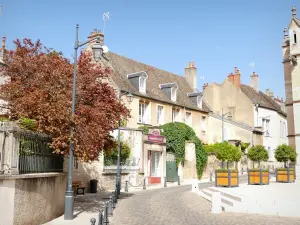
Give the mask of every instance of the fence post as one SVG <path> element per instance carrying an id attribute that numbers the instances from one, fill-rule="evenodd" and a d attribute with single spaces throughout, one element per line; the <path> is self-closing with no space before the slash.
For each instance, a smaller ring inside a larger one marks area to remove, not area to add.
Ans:
<path id="1" fill-rule="evenodd" d="M 112 208 L 115 209 L 116 207 L 116 205 L 115 202 L 116 204 L 115 199 L 115 195 L 113 191 L 112 193 Z"/>
<path id="2" fill-rule="evenodd" d="M 144 178 L 143 184 L 143 188 L 145 191 L 146 187 L 146 178 Z"/>
<path id="3" fill-rule="evenodd" d="M 100 206 L 99 213 L 99 218 L 98 225 L 103 225 L 103 211 L 101 207 Z"/>
<path id="4" fill-rule="evenodd" d="M 128 192 L 128 181 L 125 181 L 125 192 Z"/>
<path id="5" fill-rule="evenodd" d="M 164 179 L 164 187 L 167 187 L 167 181 L 165 176 Z"/>
<path id="6" fill-rule="evenodd" d="M 117 205 L 118 201 L 118 199 L 117 195 L 118 197 L 117 190 L 116 188 L 115 190 L 115 195 L 114 193 L 115 198 L 115 202 Z"/>
<path id="7" fill-rule="evenodd" d="M 178 176 L 178 185 L 180 185 L 180 176 Z"/>
<path id="8" fill-rule="evenodd" d="M 109 197 L 108 208 L 108 215 L 111 216 L 113 215 L 112 202 L 112 196 Z"/>
<path id="9" fill-rule="evenodd" d="M 103 224 L 109 224 L 108 211 L 108 204 L 106 201 L 105 205 L 104 212 Z"/>
<path id="10" fill-rule="evenodd" d="M 212 171 L 210 171 L 210 181 L 212 181 Z"/>

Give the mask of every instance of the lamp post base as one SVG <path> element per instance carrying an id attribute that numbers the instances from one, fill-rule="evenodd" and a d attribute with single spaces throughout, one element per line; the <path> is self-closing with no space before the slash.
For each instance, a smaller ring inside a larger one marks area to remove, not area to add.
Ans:
<path id="1" fill-rule="evenodd" d="M 66 191 L 65 198 L 65 205 L 64 216 L 64 220 L 73 220 L 74 216 L 73 214 L 74 210 L 74 202 L 73 191 Z"/>

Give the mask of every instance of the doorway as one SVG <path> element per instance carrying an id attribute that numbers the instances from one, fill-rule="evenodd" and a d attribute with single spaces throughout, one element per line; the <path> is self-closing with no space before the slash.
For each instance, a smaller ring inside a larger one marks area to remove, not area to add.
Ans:
<path id="1" fill-rule="evenodd" d="M 157 183 L 161 183 L 161 157 L 162 153 L 159 151 L 150 151 L 152 150 L 148 151 L 148 183 L 152 184 Z"/>

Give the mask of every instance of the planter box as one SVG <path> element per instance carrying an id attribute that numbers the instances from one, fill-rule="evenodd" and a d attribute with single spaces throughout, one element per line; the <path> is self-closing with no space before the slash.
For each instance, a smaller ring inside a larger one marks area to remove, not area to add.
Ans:
<path id="1" fill-rule="evenodd" d="M 276 182 L 290 183 L 295 181 L 295 170 L 292 168 L 284 168 L 282 169 L 276 169 Z"/>
<path id="2" fill-rule="evenodd" d="M 233 170 L 219 170 L 221 171 L 216 170 L 215 175 L 215 186 L 218 187 L 238 187 L 239 185 L 239 179 L 238 172 L 237 170 L 231 171 Z"/>
<path id="3" fill-rule="evenodd" d="M 257 184 L 260 185 L 268 185 L 269 183 L 269 171 L 264 171 L 261 169 L 255 169 L 253 170 L 248 170 L 248 184 L 251 185 Z"/>

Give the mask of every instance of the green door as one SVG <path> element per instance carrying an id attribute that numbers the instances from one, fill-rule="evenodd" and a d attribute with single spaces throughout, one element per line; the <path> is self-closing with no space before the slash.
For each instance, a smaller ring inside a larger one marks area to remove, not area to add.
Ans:
<path id="1" fill-rule="evenodd" d="M 176 163 L 175 161 L 166 161 L 166 174 L 167 182 L 173 182 L 177 181 L 178 177 L 178 175 Z"/>

